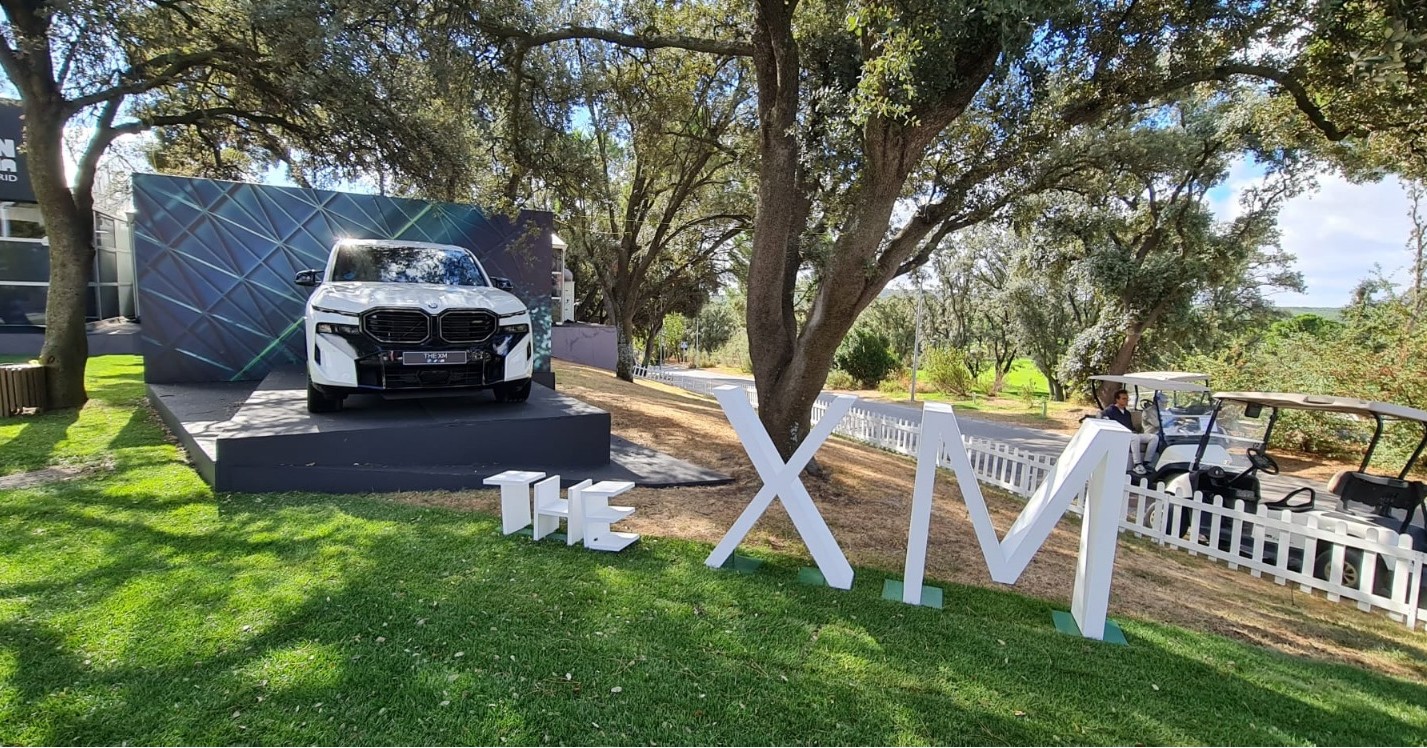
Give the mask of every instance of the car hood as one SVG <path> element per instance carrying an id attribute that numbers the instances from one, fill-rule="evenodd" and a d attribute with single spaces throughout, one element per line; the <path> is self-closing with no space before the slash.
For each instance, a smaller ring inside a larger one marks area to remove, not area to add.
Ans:
<path id="1" fill-rule="evenodd" d="M 406 283 L 379 283 L 329 282 L 320 286 L 310 297 L 309 305 L 356 314 L 377 307 L 394 307 L 415 308 L 435 314 L 448 309 L 489 309 L 502 316 L 526 311 L 525 305 L 511 293 L 491 287 L 448 286 Z"/>

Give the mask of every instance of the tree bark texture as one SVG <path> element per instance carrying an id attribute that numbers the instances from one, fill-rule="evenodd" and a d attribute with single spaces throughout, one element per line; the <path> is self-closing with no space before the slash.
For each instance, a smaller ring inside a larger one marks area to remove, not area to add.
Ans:
<path id="1" fill-rule="evenodd" d="M 783 458 L 789 457 L 809 431 L 811 409 L 823 387 L 837 349 L 859 315 L 918 252 L 924 240 L 941 224 L 938 205 L 889 237 L 892 214 L 910 173 L 920 164 L 934 138 L 967 107 L 993 71 L 999 48 L 993 38 L 970 46 L 958 66 L 966 72 L 965 84 L 952 94 L 917 111 L 904 121 L 871 114 L 861 128 L 861 150 L 866 158 L 848 202 L 853 206 L 841 221 L 830 253 L 816 273 L 819 277 L 811 309 L 801 327 L 794 311 L 795 287 L 803 258 L 801 247 L 812 206 L 812 189 L 802 172 L 798 132 L 800 53 L 792 25 L 796 2 L 764 0 L 756 4 L 752 56 L 757 78 L 760 147 L 758 202 L 749 267 L 747 319 L 750 354 L 758 393 L 760 418 Z"/>
<path id="2" fill-rule="evenodd" d="M 79 195 L 69 189 L 64 170 L 62 141 L 64 118 L 55 107 L 27 102 L 25 117 L 25 141 L 31 180 L 46 228 L 49 245 L 50 274 L 46 301 L 45 340 L 39 357 L 46 370 L 47 406 L 52 409 L 82 406 L 88 400 L 83 378 L 88 355 L 86 316 L 88 287 L 94 267 L 93 220 L 90 193 Z"/>

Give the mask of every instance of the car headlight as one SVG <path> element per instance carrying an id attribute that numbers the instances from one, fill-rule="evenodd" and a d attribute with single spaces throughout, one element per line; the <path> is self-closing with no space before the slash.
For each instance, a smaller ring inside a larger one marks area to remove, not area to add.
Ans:
<path id="1" fill-rule="evenodd" d="M 529 323 L 520 323 L 518 324 L 501 325 L 500 331 L 506 333 L 514 333 L 519 334 L 528 333 L 530 328 Z"/>
<path id="2" fill-rule="evenodd" d="M 357 313 L 334 309 L 326 308 L 314 305 L 312 309 L 316 312 L 347 317 L 356 318 L 359 316 Z"/>
<path id="3" fill-rule="evenodd" d="M 340 335 L 358 335 L 361 331 L 358 325 L 324 322 L 316 324 L 316 331 L 320 333 Z"/>

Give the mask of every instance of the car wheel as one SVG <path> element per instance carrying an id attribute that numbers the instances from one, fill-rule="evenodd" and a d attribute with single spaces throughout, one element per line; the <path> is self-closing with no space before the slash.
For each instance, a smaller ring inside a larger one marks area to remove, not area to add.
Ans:
<path id="1" fill-rule="evenodd" d="M 495 385 L 494 392 L 497 400 L 503 402 L 525 402 L 529 397 L 531 390 L 531 378 L 505 382 Z"/>
<path id="2" fill-rule="evenodd" d="M 342 407 L 343 396 L 330 394 L 322 390 L 309 379 L 307 385 L 307 408 L 310 413 L 328 413 L 340 411 Z"/>
<path id="3" fill-rule="evenodd" d="M 1342 585 L 1352 589 L 1361 589 L 1363 554 L 1360 549 L 1345 549 L 1343 560 Z M 1391 572 L 1383 559 L 1377 557 L 1372 594 L 1389 597 L 1392 591 Z M 1329 580 L 1333 550 L 1331 546 L 1318 552 L 1313 567 L 1313 574 L 1316 579 Z"/>

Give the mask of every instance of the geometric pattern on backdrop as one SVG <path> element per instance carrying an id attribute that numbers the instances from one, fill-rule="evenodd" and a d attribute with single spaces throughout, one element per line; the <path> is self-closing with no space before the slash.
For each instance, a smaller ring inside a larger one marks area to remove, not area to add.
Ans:
<path id="1" fill-rule="evenodd" d="M 514 220 L 486 213 L 474 206 L 324 190 L 137 173 L 133 178 L 135 264 L 146 380 L 153 383 L 259 380 L 275 367 L 304 362 L 302 314 L 310 289 L 292 283 L 297 270 L 324 267 L 332 244 L 340 238 L 397 239 L 453 244 L 473 250 L 491 276 L 508 277 L 532 314 L 536 371 L 549 371 L 552 214 L 525 210 Z"/>

